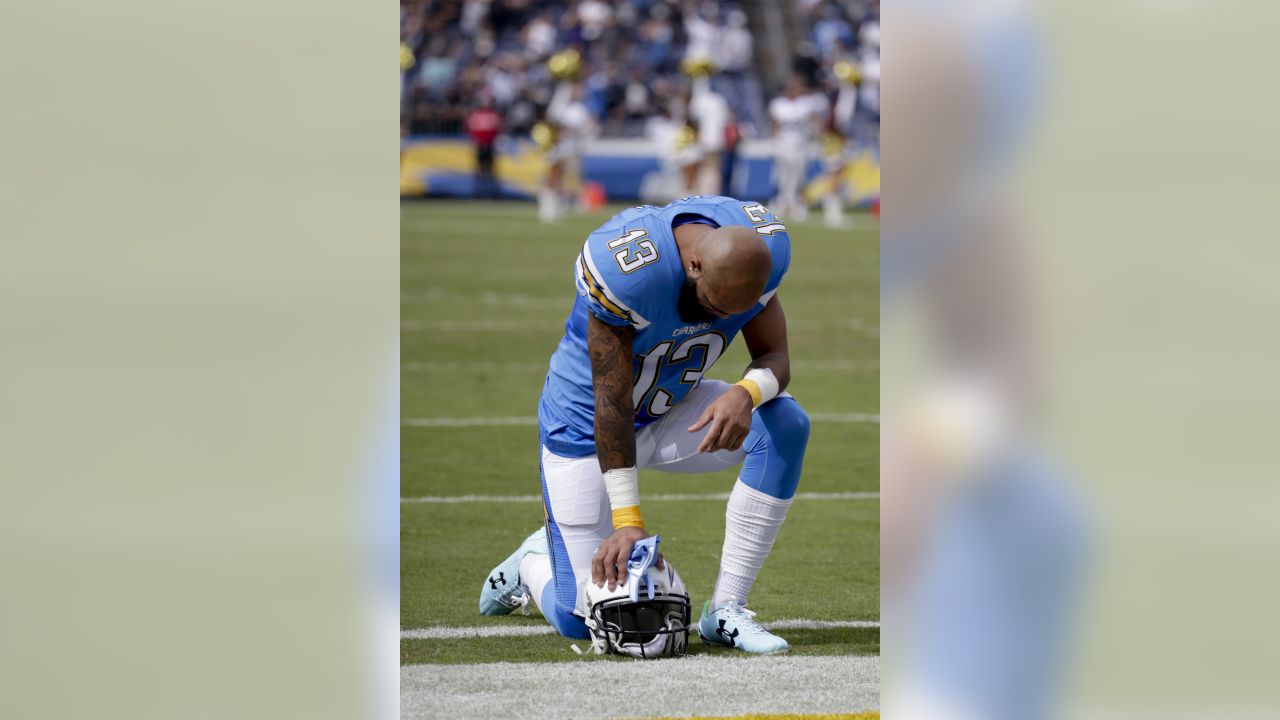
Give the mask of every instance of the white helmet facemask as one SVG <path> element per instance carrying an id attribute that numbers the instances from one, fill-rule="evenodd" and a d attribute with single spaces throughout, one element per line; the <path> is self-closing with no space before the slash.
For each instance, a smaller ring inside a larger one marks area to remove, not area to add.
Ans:
<path id="1" fill-rule="evenodd" d="M 585 623 L 592 633 L 593 652 L 621 654 L 641 658 L 681 656 L 687 653 L 691 606 L 686 588 L 669 560 L 661 571 L 656 566 L 658 537 L 654 536 L 638 543 L 629 562 L 626 582 L 611 591 L 607 586 L 599 587 L 588 581 L 584 589 Z"/>

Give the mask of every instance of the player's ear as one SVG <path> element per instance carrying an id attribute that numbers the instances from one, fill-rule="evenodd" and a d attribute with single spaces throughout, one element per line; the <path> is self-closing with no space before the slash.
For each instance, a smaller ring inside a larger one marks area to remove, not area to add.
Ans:
<path id="1" fill-rule="evenodd" d="M 697 279 L 701 275 L 702 269 L 702 265 L 699 257 L 696 253 L 690 254 L 689 262 L 688 275 L 691 280 Z"/>

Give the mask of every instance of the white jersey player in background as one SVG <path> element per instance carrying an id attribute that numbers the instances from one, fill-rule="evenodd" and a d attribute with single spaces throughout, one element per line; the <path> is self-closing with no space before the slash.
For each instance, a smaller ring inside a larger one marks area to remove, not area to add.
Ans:
<path id="1" fill-rule="evenodd" d="M 841 83 L 830 117 L 830 126 L 823 140 L 823 165 L 829 179 L 829 188 L 823 199 L 823 211 L 824 223 L 830 228 L 840 228 L 846 225 L 844 210 L 844 198 L 846 191 L 844 179 L 848 164 L 852 161 L 855 149 L 854 137 L 855 129 L 855 119 L 858 103 L 858 72 L 855 64 L 845 61 L 836 64 L 834 73 Z"/>
<path id="2" fill-rule="evenodd" d="M 721 166 L 725 145 L 725 130 L 730 118 L 730 108 L 725 98 L 711 89 L 710 78 L 704 75 L 692 79 L 692 88 L 688 111 L 689 116 L 694 122 L 697 134 L 697 145 L 701 152 L 699 166 L 694 174 L 690 195 L 716 196 L 721 194 Z"/>
<path id="3" fill-rule="evenodd" d="M 879 23 L 869 19 L 859 30 L 859 47 L 856 57 L 850 57 L 834 64 L 833 74 L 839 82 L 839 89 L 830 117 L 830 131 L 824 141 L 824 167 L 830 178 L 829 192 L 823 198 L 824 223 L 831 228 L 845 227 L 844 201 L 847 190 L 844 182 L 846 170 L 859 148 L 877 148 L 879 144 L 879 90 L 880 86 Z"/>
<path id="4" fill-rule="evenodd" d="M 863 24 L 859 31 L 860 43 L 857 64 L 859 79 L 858 87 L 856 123 L 861 126 L 856 131 L 859 142 L 869 145 L 879 146 L 880 86 L 881 78 L 880 43 L 879 22 L 870 21 Z"/>
<path id="5" fill-rule="evenodd" d="M 778 194 L 772 204 L 780 215 L 801 222 L 807 216 L 808 208 L 801 195 L 812 153 L 812 141 L 822 129 L 827 113 L 828 103 L 823 96 L 810 92 L 802 77 L 794 75 L 786 82 L 783 95 L 775 98 L 769 103 L 769 114 L 774 132 L 775 155 L 774 178 Z"/>
<path id="6" fill-rule="evenodd" d="M 558 85 L 546 112 L 547 120 L 555 130 L 555 142 L 547 154 L 548 169 L 546 186 L 540 190 L 538 195 L 539 217 L 544 222 L 552 222 L 559 218 L 570 205 L 580 182 L 581 159 L 585 151 L 585 143 L 595 135 L 597 127 L 596 119 L 583 101 L 584 91 L 577 81 L 561 81 Z"/>

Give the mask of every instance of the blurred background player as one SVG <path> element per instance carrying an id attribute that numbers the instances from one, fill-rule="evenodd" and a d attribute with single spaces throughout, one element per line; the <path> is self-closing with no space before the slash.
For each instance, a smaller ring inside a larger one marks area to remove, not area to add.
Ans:
<path id="1" fill-rule="evenodd" d="M 726 128 L 730 120 L 730 108 L 725 98 L 712 89 L 710 76 L 716 66 L 709 59 L 687 64 L 686 71 L 691 76 L 691 90 L 688 108 L 688 114 L 695 132 L 700 157 L 691 173 L 689 184 L 690 195 L 717 195 L 721 193 L 722 160 L 725 149 Z"/>
<path id="2" fill-rule="evenodd" d="M 840 81 L 841 85 L 831 112 L 829 125 L 822 142 L 823 165 L 828 177 L 829 187 L 823 197 L 823 220 L 828 227 L 838 228 L 845 226 L 844 203 L 845 187 L 844 176 L 855 149 L 854 138 L 854 119 L 857 107 L 859 75 L 856 66 L 846 61 L 840 61 L 833 67 L 833 73 Z"/>
<path id="3" fill-rule="evenodd" d="M 721 181 L 720 185 L 722 193 L 729 193 L 733 191 L 735 174 L 739 155 L 739 149 L 742 137 L 737 116 L 730 107 L 728 118 L 724 128 L 724 151 L 722 157 L 720 170 L 721 176 Z"/>
<path id="4" fill-rule="evenodd" d="M 654 149 L 660 170 L 646 174 L 641 184 L 639 199 L 647 203 L 663 204 L 672 200 L 688 195 L 685 169 L 690 163 L 691 154 L 696 153 L 695 132 L 686 123 L 682 113 L 676 113 L 680 103 L 673 101 L 660 105 L 659 110 L 646 122 L 645 138 Z"/>
<path id="5" fill-rule="evenodd" d="M 704 165 L 705 148 L 700 141 L 698 118 L 694 114 L 695 106 L 691 87 L 683 86 L 674 104 L 673 125 L 670 129 L 669 142 L 675 143 L 672 150 L 674 163 L 678 168 L 678 183 L 673 195 L 663 200 L 670 200 L 696 194 L 700 175 Z"/>
<path id="6" fill-rule="evenodd" d="M 577 79 L 581 66 L 578 52 L 570 50 L 553 57 L 549 64 L 552 73 L 562 79 L 557 86 L 546 112 L 546 121 L 551 129 L 550 146 L 545 155 L 547 166 L 545 187 L 539 192 L 539 217 L 544 222 L 552 222 L 571 207 L 581 184 L 581 162 L 587 140 L 597 133 L 595 118 L 584 102 L 585 93 L 582 83 Z"/>
<path id="7" fill-rule="evenodd" d="M 856 54 L 856 61 L 858 92 L 857 111 L 854 117 L 857 139 L 866 145 L 878 147 L 879 141 L 881 68 L 880 67 L 880 34 L 878 14 L 867 19 L 860 27 L 858 48 Z"/>
<path id="8" fill-rule="evenodd" d="M 803 185 L 806 180 L 812 142 L 822 127 L 826 104 L 825 98 L 810 92 L 803 78 L 793 74 L 785 85 L 783 94 L 770 102 L 769 114 L 774 130 L 774 179 L 778 193 L 772 205 L 779 214 L 790 220 L 803 221 L 807 216 L 808 208 L 801 195 Z"/>

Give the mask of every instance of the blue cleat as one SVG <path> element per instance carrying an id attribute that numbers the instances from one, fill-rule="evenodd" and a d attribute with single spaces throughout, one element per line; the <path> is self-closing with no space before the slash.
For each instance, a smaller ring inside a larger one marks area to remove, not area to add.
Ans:
<path id="1" fill-rule="evenodd" d="M 784 652 L 790 648 L 786 640 L 767 631 L 754 620 L 755 613 L 747 609 L 744 605 L 733 602 L 724 604 L 712 611 L 708 600 L 704 606 L 698 626 L 699 634 L 705 642 L 739 649 L 749 653 L 766 654 Z"/>
<path id="2" fill-rule="evenodd" d="M 508 615 L 517 608 L 526 608 L 531 599 L 531 594 L 528 587 L 520 581 L 519 574 L 520 561 L 528 554 L 533 553 L 545 554 L 549 552 L 545 527 L 541 527 L 525 540 L 515 552 L 492 570 L 483 584 L 479 602 L 479 610 L 482 615 L 495 616 Z"/>

